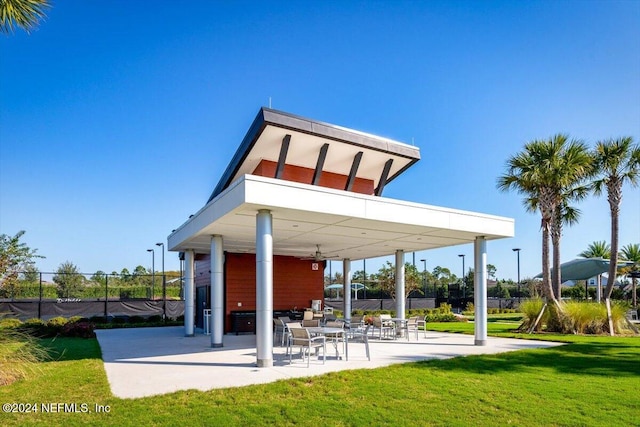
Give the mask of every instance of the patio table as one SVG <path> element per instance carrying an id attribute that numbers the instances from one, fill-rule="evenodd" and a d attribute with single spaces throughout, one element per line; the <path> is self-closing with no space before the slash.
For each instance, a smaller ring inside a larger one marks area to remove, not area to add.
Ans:
<path id="1" fill-rule="evenodd" d="M 396 337 L 399 336 L 403 336 L 404 331 L 408 330 L 407 329 L 407 325 L 408 319 L 402 318 L 390 318 L 392 319 L 388 319 L 392 321 L 396 324 L 396 330 L 397 332 Z"/>
<path id="2" fill-rule="evenodd" d="M 334 327 L 309 327 L 305 329 L 307 329 L 310 334 L 317 335 L 331 336 L 340 335 L 343 341 L 343 345 L 345 357 L 345 360 L 348 361 L 348 337 L 347 330 L 342 328 Z M 336 357 L 339 357 L 339 353 L 336 340 L 332 340 L 333 345 L 336 350 Z"/>

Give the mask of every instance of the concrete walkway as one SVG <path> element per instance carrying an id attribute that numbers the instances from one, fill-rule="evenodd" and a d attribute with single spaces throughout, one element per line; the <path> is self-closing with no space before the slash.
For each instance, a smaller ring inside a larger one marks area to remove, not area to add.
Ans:
<path id="1" fill-rule="evenodd" d="M 219 388 L 235 387 L 272 382 L 291 378 L 320 375 L 325 373 L 350 369 L 370 369 L 401 363 L 432 359 L 443 359 L 461 356 L 499 353 L 524 349 L 553 347 L 561 344 L 548 342 L 489 337 L 487 346 L 473 346 L 474 337 L 469 335 L 428 332 L 426 337 L 421 333 L 418 340 L 408 341 L 404 338 L 393 341 L 370 340 L 371 361 L 367 360 L 363 342 L 349 342 L 349 361 L 338 360 L 331 345 L 327 344 L 327 356 L 326 364 L 312 356 L 310 368 L 294 351 L 294 363 L 290 365 L 284 347 L 274 346 L 274 366 L 270 368 L 256 368 L 256 335 L 224 335 L 224 348 L 211 348 L 209 336 L 184 337 L 184 327 L 163 327 L 102 330 L 95 331 L 101 348 L 107 376 L 113 395 L 123 398 L 135 398 L 168 393 L 180 390 L 195 389 L 204 391 Z"/>

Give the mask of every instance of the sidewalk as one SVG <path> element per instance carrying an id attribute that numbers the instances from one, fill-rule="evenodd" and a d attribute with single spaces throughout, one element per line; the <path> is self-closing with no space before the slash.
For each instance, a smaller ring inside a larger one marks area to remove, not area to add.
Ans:
<path id="1" fill-rule="evenodd" d="M 336 360 L 333 347 L 327 346 L 327 360 L 325 364 L 313 357 L 309 368 L 294 354 L 294 363 L 290 365 L 284 347 L 274 346 L 274 366 L 270 368 L 256 368 L 256 335 L 225 335 L 222 348 L 211 348 L 210 336 L 184 337 L 184 327 L 162 327 L 103 330 L 95 331 L 102 351 L 106 374 L 113 394 L 122 398 L 135 398 L 168 393 L 180 390 L 195 389 L 204 391 L 217 388 L 224 388 L 266 383 L 292 378 L 319 375 L 331 372 L 352 369 L 371 369 L 393 364 L 480 354 L 492 354 L 524 349 L 553 347 L 561 344 L 548 342 L 489 337 L 486 346 L 474 346 L 474 336 L 469 335 L 428 332 L 426 338 L 420 332 L 418 341 L 402 339 L 395 341 L 370 340 L 371 362 L 366 359 L 364 344 L 357 342 L 349 343 L 349 361 Z"/>

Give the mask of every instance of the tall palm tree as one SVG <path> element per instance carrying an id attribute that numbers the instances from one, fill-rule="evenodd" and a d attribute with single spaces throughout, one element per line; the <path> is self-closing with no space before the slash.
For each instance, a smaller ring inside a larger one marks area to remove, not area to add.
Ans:
<path id="1" fill-rule="evenodd" d="M 595 241 L 588 245 L 587 249 L 579 254 L 578 256 L 585 258 L 597 258 L 608 259 L 610 258 L 611 250 L 610 245 L 604 241 Z"/>
<path id="2" fill-rule="evenodd" d="M 619 215 L 622 198 L 622 189 L 625 182 L 633 187 L 638 185 L 640 174 L 640 146 L 633 144 L 633 137 L 624 137 L 614 140 L 598 142 L 595 151 L 595 165 L 598 172 L 598 178 L 592 183 L 596 195 L 602 194 L 605 188 L 610 209 L 611 223 L 611 257 L 608 274 L 609 278 L 605 292 L 605 299 L 610 299 L 617 273 L 617 266 L 619 246 Z"/>
<path id="3" fill-rule="evenodd" d="M 633 263 L 631 266 L 625 267 L 626 272 L 637 271 L 640 267 L 640 244 L 629 244 L 623 247 L 622 247 L 619 255 L 622 260 L 629 261 Z M 637 290 L 636 279 L 634 276 L 632 279 L 632 303 L 633 307 L 637 307 Z"/>
<path id="4" fill-rule="evenodd" d="M 45 18 L 45 10 L 50 7 L 50 0 L 0 0 L 0 32 L 8 34 L 13 33 L 16 27 L 18 27 L 29 33 L 36 28 L 39 21 Z"/>
<path id="5" fill-rule="evenodd" d="M 514 190 L 526 196 L 523 203 L 528 211 L 539 211 L 541 215 L 543 289 L 545 296 L 557 303 L 560 296 L 561 283 L 560 256 L 560 241 L 563 223 L 571 224 L 577 220 L 578 211 L 569 205 L 570 201 L 579 200 L 586 195 L 586 187 L 582 184 L 592 171 L 592 160 L 585 145 L 581 141 L 571 140 L 564 134 L 557 134 L 547 140 L 535 140 L 526 144 L 523 152 L 517 154 L 508 159 L 506 173 L 499 177 L 497 187 L 502 191 Z M 549 236 L 553 241 L 554 251 L 553 264 L 554 276 L 552 282 L 549 263 Z"/>

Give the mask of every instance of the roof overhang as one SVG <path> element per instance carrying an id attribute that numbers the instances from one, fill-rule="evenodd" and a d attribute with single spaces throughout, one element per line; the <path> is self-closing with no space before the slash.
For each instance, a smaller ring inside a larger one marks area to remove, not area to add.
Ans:
<path id="1" fill-rule="evenodd" d="M 420 153 L 417 147 L 389 139 L 297 116 L 287 113 L 262 107 L 259 112 L 209 199 L 210 202 L 233 182 L 243 175 L 252 174 L 262 160 L 277 162 L 281 159 L 283 142 L 287 137 L 286 158 L 286 163 L 314 170 L 321 164 L 322 171 L 346 176 L 350 174 L 356 158 L 358 162 L 356 176 L 363 179 L 373 180 L 375 188 L 382 188 L 409 167 L 420 159 Z"/>
<path id="2" fill-rule="evenodd" d="M 259 210 L 268 209 L 273 216 L 273 254 L 306 258 L 316 252 L 316 245 L 320 245 L 323 255 L 339 258 L 360 259 L 391 255 L 398 250 L 417 251 L 470 243 L 479 235 L 489 240 L 514 236 L 514 219 L 403 201 L 252 175 L 243 175 L 237 179 L 170 235 L 168 239 L 168 250 L 175 251 L 193 250 L 198 253 L 210 253 L 211 235 L 223 235 L 224 251 L 238 253 L 255 253 L 256 229 L 256 216 Z"/>

